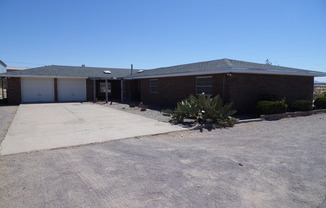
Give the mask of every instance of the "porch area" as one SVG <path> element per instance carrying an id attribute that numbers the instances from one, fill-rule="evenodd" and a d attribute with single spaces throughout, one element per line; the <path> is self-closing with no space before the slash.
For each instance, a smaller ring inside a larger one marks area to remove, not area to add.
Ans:
<path id="1" fill-rule="evenodd" d="M 96 102 L 103 101 L 107 103 L 110 102 L 117 101 L 121 102 L 130 101 L 139 101 L 140 99 L 140 93 L 139 80 L 134 80 L 112 79 L 104 79 L 95 78 L 91 79 L 93 91 L 93 101 Z M 90 85 L 90 83 L 89 82 L 88 87 L 89 89 Z"/>

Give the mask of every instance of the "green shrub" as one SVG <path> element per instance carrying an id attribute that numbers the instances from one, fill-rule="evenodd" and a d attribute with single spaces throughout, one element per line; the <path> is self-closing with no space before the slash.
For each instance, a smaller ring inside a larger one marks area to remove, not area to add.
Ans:
<path id="1" fill-rule="evenodd" d="M 212 123 L 219 124 L 225 126 L 233 126 L 234 121 L 231 117 L 237 111 L 231 110 L 232 104 L 224 104 L 220 96 L 212 98 L 203 94 L 197 98 L 192 95 L 178 103 L 176 108 L 172 113 L 171 121 L 175 123 L 179 123 L 183 122 L 185 118 L 193 118 L 196 122 L 201 123 Z"/>
<path id="2" fill-rule="evenodd" d="M 260 101 L 258 102 L 256 107 L 259 114 L 272 114 L 285 113 L 287 109 L 287 103 L 286 105 L 285 100 L 280 100 L 282 101 Z"/>
<path id="3" fill-rule="evenodd" d="M 321 97 L 317 98 L 314 102 L 314 106 L 315 104 L 316 109 L 326 109 L 326 97 Z"/>
<path id="4" fill-rule="evenodd" d="M 185 99 L 180 102 L 176 104 L 178 105 L 177 106 L 172 113 L 172 115 L 171 120 L 176 123 L 181 123 L 183 122 L 185 118 L 196 118 L 197 112 L 198 114 L 197 106 L 196 101 L 197 103 L 197 98 L 192 95 Z"/>
<path id="5" fill-rule="evenodd" d="M 290 106 L 293 111 L 308 111 L 312 109 L 312 102 L 309 100 L 296 100 L 290 104 L 292 105 Z"/>

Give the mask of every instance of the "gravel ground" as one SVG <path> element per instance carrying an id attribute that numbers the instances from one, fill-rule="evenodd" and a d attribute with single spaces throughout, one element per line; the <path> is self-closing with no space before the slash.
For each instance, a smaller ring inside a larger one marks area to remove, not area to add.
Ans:
<path id="1" fill-rule="evenodd" d="M 149 118 L 164 122 L 169 122 L 170 118 L 169 116 L 164 116 L 162 112 L 161 111 L 166 109 L 168 108 L 164 108 L 157 106 L 148 106 L 148 107 L 145 112 L 140 110 L 142 109 L 137 106 L 139 103 L 136 104 L 136 107 L 130 107 L 129 104 L 114 102 L 112 104 L 108 103 L 97 103 L 101 105 L 102 105 L 119 110 L 143 116 Z M 240 120 L 243 120 L 257 118 L 257 115 L 236 115 L 234 117 Z M 185 127 L 194 126 L 190 124 L 191 120 L 189 119 L 184 120 L 189 122 L 187 123 L 186 121 L 185 125 L 179 124 L 181 126 Z M 170 108 L 171 111 L 174 108 Z"/>
<path id="2" fill-rule="evenodd" d="M 326 196 L 326 113 L 304 117 L 288 118 L 275 121 L 267 121 L 238 124 L 234 128 L 219 129 L 211 131 L 190 131 L 178 132 L 161 135 L 125 139 L 99 144 L 82 146 L 78 147 L 5 156 L 0 158 L 0 207 L 110 207 L 237 207 L 241 208 L 264 207 L 310 208 L 319 206 Z"/>
<path id="3" fill-rule="evenodd" d="M 150 107 L 145 110 L 147 111 L 141 111 L 141 108 L 137 107 L 139 106 L 133 107 L 129 107 L 129 104 L 125 104 L 121 103 L 113 102 L 111 106 L 110 103 L 104 104 L 106 103 L 100 103 L 100 105 L 104 105 L 108 107 L 127 112 L 143 116 L 160 121 L 165 122 L 169 122 L 170 117 L 169 116 L 165 116 L 160 112 L 163 110 L 167 108 L 163 108 L 156 106 L 148 106 Z"/>
<path id="4" fill-rule="evenodd" d="M 8 129 L 15 115 L 18 108 L 18 106 L 1 106 L 0 104 L 0 144 L 2 143 L 3 139 L 4 139 Z"/>

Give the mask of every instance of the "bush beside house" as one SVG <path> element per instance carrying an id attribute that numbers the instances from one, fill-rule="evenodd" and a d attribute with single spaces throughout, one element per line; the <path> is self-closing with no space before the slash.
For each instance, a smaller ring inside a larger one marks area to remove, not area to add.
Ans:
<path id="1" fill-rule="evenodd" d="M 292 102 L 290 106 L 291 110 L 296 111 L 307 111 L 312 110 L 312 101 L 308 100 L 297 100 L 293 102 Z"/>
<path id="2" fill-rule="evenodd" d="M 184 119 L 189 118 L 194 119 L 195 122 L 202 124 L 208 124 L 206 123 L 214 124 L 225 127 L 229 127 L 235 125 L 236 119 L 230 117 L 236 113 L 236 111 L 232 109 L 232 104 L 224 104 L 223 100 L 219 95 L 212 98 L 209 96 L 204 95 L 206 94 L 202 94 L 197 98 L 192 95 L 178 103 L 176 108 L 170 112 L 171 116 L 171 122 L 178 123 L 183 123 Z"/>
<path id="3" fill-rule="evenodd" d="M 281 99 L 276 95 L 274 94 L 267 93 L 259 96 L 259 100 L 256 106 L 257 113 L 261 115 L 264 114 L 264 115 L 284 113 L 288 110 L 287 109 L 288 105 L 285 102 L 285 98 Z"/>
<path id="4" fill-rule="evenodd" d="M 326 109 L 326 92 L 324 92 L 322 93 L 316 97 L 316 100 L 314 101 L 314 105 L 316 109 Z"/>
<path id="5" fill-rule="evenodd" d="M 287 105 L 284 100 L 278 101 L 269 101 L 263 100 L 265 101 L 259 101 L 257 104 L 257 110 L 258 114 L 274 114 L 285 113 L 287 110 Z"/>
<path id="6" fill-rule="evenodd" d="M 304 112 L 305 111 L 310 111 L 314 109 L 326 109 L 326 92 L 317 97 L 317 98 L 314 102 L 314 107 L 313 109 L 312 101 L 308 100 L 296 100 L 292 102 L 289 106 L 289 109 L 285 101 L 285 98 L 279 100 L 277 96 L 275 95 L 269 94 L 265 94 L 261 96 L 260 97 L 260 101 L 257 102 L 256 109 L 258 114 L 262 115 L 281 114 L 285 113 L 289 116 L 298 115 L 300 114 L 292 114 L 298 111 Z M 288 110 L 292 111 L 294 112 L 287 112 Z"/>
<path id="7" fill-rule="evenodd" d="M 316 109 L 326 109 L 326 96 L 324 97 L 320 97 L 315 100 L 314 103 Z"/>

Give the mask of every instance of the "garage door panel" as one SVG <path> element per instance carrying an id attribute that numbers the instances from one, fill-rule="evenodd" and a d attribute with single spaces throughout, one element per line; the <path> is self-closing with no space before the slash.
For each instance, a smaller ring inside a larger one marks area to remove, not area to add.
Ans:
<path id="1" fill-rule="evenodd" d="M 86 101 L 86 79 L 58 79 L 58 101 L 61 102 L 81 101 Z"/>
<path id="2" fill-rule="evenodd" d="M 54 102 L 54 79 L 52 78 L 23 78 L 21 79 L 22 97 L 22 102 L 24 103 L 45 102 Z"/>

